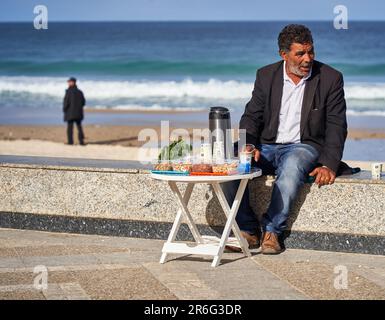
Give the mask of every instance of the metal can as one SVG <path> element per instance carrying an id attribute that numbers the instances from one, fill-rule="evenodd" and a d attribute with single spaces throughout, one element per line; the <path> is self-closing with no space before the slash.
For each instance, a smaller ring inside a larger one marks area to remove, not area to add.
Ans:
<path id="1" fill-rule="evenodd" d="M 240 155 L 240 168 L 243 173 L 250 173 L 251 169 L 251 165 L 253 153 L 251 152 L 241 152 Z"/>

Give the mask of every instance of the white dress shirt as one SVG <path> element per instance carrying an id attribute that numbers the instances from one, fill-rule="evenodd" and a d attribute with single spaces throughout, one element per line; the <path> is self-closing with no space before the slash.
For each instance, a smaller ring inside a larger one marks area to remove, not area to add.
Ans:
<path id="1" fill-rule="evenodd" d="M 302 78 L 298 84 L 295 84 L 287 74 L 286 71 L 286 61 L 284 61 L 283 70 L 283 89 L 279 119 L 278 133 L 277 134 L 276 143 L 300 143 L 300 126 L 302 105 L 306 81 L 311 75 L 311 69 L 307 76 Z"/>

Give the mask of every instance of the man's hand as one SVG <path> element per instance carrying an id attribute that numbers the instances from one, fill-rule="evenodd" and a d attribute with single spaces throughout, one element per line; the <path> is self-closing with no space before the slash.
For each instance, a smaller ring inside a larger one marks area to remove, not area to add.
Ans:
<path id="1" fill-rule="evenodd" d="M 326 167 L 318 167 L 314 169 L 309 175 L 312 176 L 316 175 L 316 178 L 315 182 L 320 188 L 322 185 L 326 185 L 328 184 L 330 185 L 334 183 L 336 177 L 336 173 L 332 170 Z"/>
<path id="2" fill-rule="evenodd" d="M 254 156 L 255 162 L 258 162 L 260 157 L 260 150 L 256 149 L 254 151 Z"/>

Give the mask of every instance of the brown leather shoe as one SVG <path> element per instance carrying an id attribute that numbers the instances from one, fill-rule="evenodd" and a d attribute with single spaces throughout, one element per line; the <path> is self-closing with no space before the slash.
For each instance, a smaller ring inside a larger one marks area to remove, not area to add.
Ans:
<path id="1" fill-rule="evenodd" d="M 252 235 L 247 232 L 241 231 L 241 236 L 246 239 L 249 245 L 249 249 L 253 249 L 261 247 L 260 246 L 260 237 L 258 233 Z M 236 252 L 241 252 L 242 250 L 241 248 L 229 245 L 225 245 L 227 246 L 225 248 L 231 251 Z"/>
<path id="2" fill-rule="evenodd" d="M 280 245 L 279 243 L 278 236 L 276 233 L 269 232 L 265 232 L 263 236 L 261 247 L 261 253 L 264 254 L 278 254 L 282 252 L 283 250 Z"/>

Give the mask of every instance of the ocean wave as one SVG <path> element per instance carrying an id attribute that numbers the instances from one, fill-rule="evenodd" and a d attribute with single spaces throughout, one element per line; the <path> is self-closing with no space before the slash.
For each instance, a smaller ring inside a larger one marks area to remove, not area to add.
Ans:
<path id="1" fill-rule="evenodd" d="M 385 111 L 374 110 L 368 111 L 351 110 L 347 110 L 347 112 L 346 112 L 348 116 L 378 116 L 385 117 Z"/>
<path id="2" fill-rule="evenodd" d="M 206 81 L 194 81 L 190 79 L 186 79 L 181 81 L 168 81 L 164 80 L 152 81 L 140 80 L 134 81 L 104 80 L 81 80 L 78 82 L 79 86 L 89 98 L 93 99 L 142 98 L 160 97 L 169 98 L 186 98 L 190 97 L 212 99 L 240 99 L 244 100 L 250 98 L 254 83 L 231 80 L 226 81 L 214 79 L 209 79 Z M 0 76 L 0 92 L 26 93 L 44 95 L 62 98 L 66 87 L 66 82 L 67 78 L 49 77 L 38 77 L 18 76 L 14 77 L 4 76 Z M 385 100 L 385 83 L 345 83 L 345 94 L 347 99 L 356 100 Z"/>
<path id="3" fill-rule="evenodd" d="M 385 83 L 349 83 L 345 85 L 345 94 L 347 99 L 356 100 L 385 100 Z"/>
<path id="4" fill-rule="evenodd" d="M 222 81 L 214 79 L 210 79 L 206 81 L 195 81 L 187 79 L 179 82 L 177 81 L 116 81 L 82 80 L 78 82 L 80 90 L 83 90 L 87 97 L 92 99 L 145 98 L 158 97 L 175 98 L 185 98 L 190 97 L 199 98 L 222 99 L 243 99 L 251 94 L 252 88 L 252 83 L 233 81 Z M 66 85 L 66 78 L 36 77 L 3 77 L 0 77 L 0 92 L 3 91 L 37 94 L 44 94 L 49 96 L 62 98 Z"/>
<path id="5" fill-rule="evenodd" d="M 79 88 L 84 91 L 87 102 L 87 107 L 96 108 L 108 108 L 138 110 L 202 110 L 214 105 L 225 105 L 234 110 L 242 110 L 251 96 L 254 83 L 245 81 L 209 79 L 205 81 L 199 81 L 187 79 L 181 81 L 161 80 L 102 80 L 80 79 Z M 60 107 L 65 91 L 67 78 L 59 77 L 0 76 L 0 107 Z M 346 82 L 345 91 L 348 107 L 348 115 L 369 115 L 384 116 L 385 108 L 385 83 L 353 82 Z"/>

